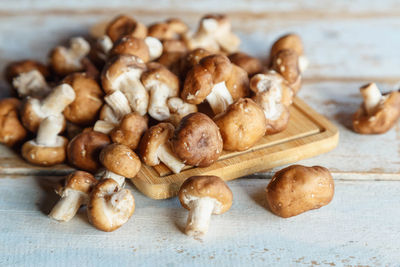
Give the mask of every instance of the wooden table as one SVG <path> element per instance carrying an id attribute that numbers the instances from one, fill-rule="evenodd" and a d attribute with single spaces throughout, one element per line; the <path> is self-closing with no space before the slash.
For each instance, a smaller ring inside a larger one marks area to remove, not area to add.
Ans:
<path id="1" fill-rule="evenodd" d="M 357 88 L 365 82 L 377 81 L 383 90 L 399 89 L 396 84 L 400 79 L 400 4 L 396 0 L 341 1 L 260 1 L 200 1 L 114 1 L 34 1 L 22 0 L 18 1 L 0 1 L 0 70 L 10 61 L 23 58 L 43 59 L 49 50 L 62 39 L 86 32 L 91 24 L 122 12 L 130 14 L 145 23 L 177 15 L 194 27 L 202 13 L 223 12 L 230 14 L 234 30 L 242 37 L 244 51 L 265 58 L 272 42 L 281 34 L 293 31 L 302 35 L 311 65 L 305 75 L 305 81 L 300 97 L 335 123 L 340 131 L 340 142 L 338 147 L 330 153 L 299 162 L 306 165 L 320 165 L 330 168 L 335 178 L 336 192 L 332 203 L 325 207 L 288 219 L 276 217 L 264 208 L 264 190 L 273 172 L 257 174 L 229 183 L 235 197 L 232 209 L 226 214 L 212 217 L 210 232 L 203 240 L 190 239 L 182 233 L 187 213 L 176 198 L 162 201 L 148 199 L 130 185 L 136 199 L 137 209 L 131 220 L 119 230 L 108 234 L 98 231 L 89 224 L 83 211 L 69 223 L 58 223 L 45 216 L 58 197 L 50 190 L 60 177 L 46 177 L 31 173 L 29 169 L 19 169 L 24 175 L 14 175 L 11 167 L 3 168 L 0 183 L 0 266 L 159 266 L 228 266 L 263 266 L 326 265 L 330 266 L 359 265 L 379 266 L 400 264 L 400 123 L 387 133 L 377 136 L 364 136 L 356 134 L 349 129 L 351 115 L 361 102 Z M 7 86 L 4 80 L 0 80 L 1 95 L 7 95 Z M 0 153 L 8 156 L 9 151 L 2 147 Z"/>

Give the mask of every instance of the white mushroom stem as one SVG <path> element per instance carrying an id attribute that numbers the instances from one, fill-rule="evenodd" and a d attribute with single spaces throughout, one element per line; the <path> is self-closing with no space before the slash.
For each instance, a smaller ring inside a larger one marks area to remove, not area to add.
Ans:
<path id="1" fill-rule="evenodd" d="M 107 55 L 108 55 L 110 50 L 112 49 L 113 43 L 111 39 L 107 35 L 103 35 L 103 36 L 97 39 L 97 42 L 103 54 L 101 54 L 102 59 L 106 59 Z"/>
<path id="2" fill-rule="evenodd" d="M 106 134 L 108 134 L 118 125 L 104 120 L 97 120 L 93 128 L 94 131 L 99 132 Z"/>
<path id="3" fill-rule="evenodd" d="M 125 177 L 117 174 L 111 171 L 107 170 L 103 173 L 102 179 L 106 179 L 109 178 L 114 180 L 119 186 L 120 187 L 124 187 L 125 183 Z"/>
<path id="4" fill-rule="evenodd" d="M 184 102 L 181 98 L 177 97 L 173 97 L 168 99 L 167 104 L 170 111 L 170 121 L 176 126 L 184 116 L 194 112 L 197 112 L 197 106 L 195 105 Z"/>
<path id="5" fill-rule="evenodd" d="M 51 115 L 56 115 L 62 113 L 65 108 L 75 100 L 76 95 L 74 90 L 70 85 L 66 84 L 61 84 L 53 89 L 49 95 L 44 99 L 43 100 L 41 104 L 41 109 L 44 113 L 44 114 L 48 116 Z"/>
<path id="6" fill-rule="evenodd" d="M 176 157 L 167 144 L 160 145 L 157 151 L 157 155 L 160 161 L 164 163 L 167 167 L 175 173 L 180 173 L 180 172 L 185 166 L 185 164 Z"/>
<path id="7" fill-rule="evenodd" d="M 380 102 L 382 98 L 382 95 L 379 89 L 374 82 L 365 86 L 360 88 L 361 93 L 364 99 L 364 106 L 366 111 L 368 115 L 372 115 L 375 113 L 376 109 L 379 105 Z"/>
<path id="8" fill-rule="evenodd" d="M 62 115 L 58 115 L 60 116 L 50 116 L 46 118 L 41 122 L 37 132 L 36 143 L 39 145 L 45 146 L 49 147 L 57 145 L 58 135 L 61 131 L 63 126 L 63 119 Z"/>
<path id="9" fill-rule="evenodd" d="M 67 222 L 74 217 L 81 205 L 87 204 L 88 195 L 80 191 L 69 189 L 63 191 L 61 198 L 53 208 L 49 215 L 52 218 L 59 221 L 63 221 Z"/>
<path id="10" fill-rule="evenodd" d="M 298 58 L 298 64 L 300 72 L 302 73 L 308 68 L 309 62 L 309 61 L 306 56 L 302 55 L 301 54 Z"/>
<path id="11" fill-rule="evenodd" d="M 190 201 L 188 205 L 190 209 L 185 230 L 185 233 L 190 236 L 197 236 L 204 235 L 208 230 L 211 216 L 215 208 L 216 200 L 212 198 L 208 197 L 201 197 L 203 198 L 198 198 Z"/>
<path id="12" fill-rule="evenodd" d="M 164 84 L 157 82 L 156 82 L 150 86 L 148 86 L 148 89 L 150 89 L 150 101 L 148 111 L 151 117 L 155 118 L 157 120 L 162 121 L 167 119 L 171 116 L 170 115 L 169 109 L 167 105 L 167 99 L 169 98 L 171 89 L 169 88 Z"/>
<path id="13" fill-rule="evenodd" d="M 50 88 L 42 74 L 37 70 L 33 70 L 25 73 L 22 73 L 13 79 L 13 85 L 17 90 L 18 94 L 22 97 L 31 96 L 41 97 L 48 94 L 50 90 Z"/>
<path id="14" fill-rule="evenodd" d="M 163 51 L 163 46 L 161 42 L 156 38 L 148 36 L 144 40 L 149 49 L 150 61 L 152 61 L 160 57 Z"/>
<path id="15" fill-rule="evenodd" d="M 69 64 L 79 67 L 81 66 L 81 61 L 85 56 L 89 54 L 90 50 L 90 46 L 89 44 L 84 38 L 80 37 L 75 37 L 70 40 L 70 48 L 68 48 L 64 50 L 66 55 L 65 57 L 68 61 Z"/>
<path id="16" fill-rule="evenodd" d="M 127 98 L 122 92 L 117 90 L 112 93 L 104 98 L 105 102 L 109 105 L 119 119 L 123 117 L 125 115 L 130 113 L 131 109 Z"/>
<path id="17" fill-rule="evenodd" d="M 216 115 L 223 112 L 227 109 L 229 105 L 233 103 L 233 99 L 229 91 L 226 86 L 225 82 L 222 82 L 215 84 L 211 92 L 206 98 L 206 99 L 210 105 L 215 115 Z"/>

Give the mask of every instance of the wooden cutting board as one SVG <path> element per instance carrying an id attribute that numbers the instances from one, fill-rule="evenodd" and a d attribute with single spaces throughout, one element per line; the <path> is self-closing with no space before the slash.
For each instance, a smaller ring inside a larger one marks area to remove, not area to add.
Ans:
<path id="1" fill-rule="evenodd" d="M 240 152 L 224 152 L 217 162 L 207 168 L 189 167 L 178 174 L 173 174 L 165 165 L 161 164 L 155 167 L 143 166 L 137 177 L 131 179 L 137 188 L 148 197 L 155 199 L 163 199 L 175 196 L 177 194 L 181 184 L 188 178 L 195 175 L 214 175 L 219 176 L 227 181 L 275 167 L 295 162 L 299 160 L 315 156 L 331 150 L 336 147 L 339 139 L 339 133 L 337 129 L 331 122 L 311 108 L 304 102 L 296 97 L 290 111 L 292 116 L 286 130 L 280 133 L 263 137 L 255 146 L 248 150 Z"/>

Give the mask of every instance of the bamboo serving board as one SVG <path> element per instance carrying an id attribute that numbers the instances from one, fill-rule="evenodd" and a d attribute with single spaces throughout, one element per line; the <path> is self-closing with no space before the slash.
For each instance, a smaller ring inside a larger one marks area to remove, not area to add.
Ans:
<path id="1" fill-rule="evenodd" d="M 174 174 L 163 164 L 154 167 L 150 167 L 143 164 L 141 170 L 137 176 L 131 180 L 139 190 L 147 196 L 154 199 L 163 199 L 175 196 L 178 192 L 181 184 L 188 178 L 195 175 L 216 175 L 227 181 L 275 167 L 295 162 L 299 160 L 315 156 L 331 150 L 336 147 L 339 139 L 339 133 L 337 129 L 331 122 L 311 108 L 304 102 L 296 97 L 290 110 L 291 114 L 290 121 L 286 130 L 280 133 L 274 135 L 264 136 L 255 146 L 248 150 L 240 152 L 228 152 L 224 151 L 219 160 L 207 168 L 189 167 L 178 174 Z"/>

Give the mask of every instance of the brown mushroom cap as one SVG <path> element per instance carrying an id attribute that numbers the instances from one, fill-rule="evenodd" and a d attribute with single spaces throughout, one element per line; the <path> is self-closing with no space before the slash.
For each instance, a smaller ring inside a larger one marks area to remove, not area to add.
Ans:
<path id="1" fill-rule="evenodd" d="M 110 37 L 113 42 L 115 42 L 122 37 L 128 35 L 138 38 L 145 38 L 147 35 L 147 27 L 139 22 L 136 21 L 132 18 L 125 15 L 119 15 L 121 16 L 117 16 L 114 20 L 109 23 L 106 29 L 106 34 Z"/>
<path id="2" fill-rule="evenodd" d="M 180 74 L 180 78 L 183 80 L 185 79 L 188 72 L 191 68 L 200 63 L 200 60 L 204 58 L 213 54 L 202 48 L 198 48 L 189 52 L 186 56 L 182 57 L 179 63 Z"/>
<path id="3" fill-rule="evenodd" d="M 148 36 L 151 36 L 156 38 L 160 40 L 177 39 L 179 38 L 181 34 L 185 33 L 188 29 L 188 27 L 184 22 L 179 19 L 175 18 L 171 18 L 173 19 L 170 19 L 165 22 L 161 22 L 150 25 L 148 29 Z"/>
<path id="4" fill-rule="evenodd" d="M 97 184 L 91 192 L 88 207 L 88 218 L 91 224 L 95 226 L 97 229 L 108 232 L 116 230 L 125 223 L 126 223 L 133 214 L 135 209 L 135 202 L 132 193 L 127 189 L 123 189 L 121 190 L 117 182 L 112 179 L 104 179 Z M 119 195 L 116 199 L 112 197 L 121 192 L 123 192 L 123 196 Z"/>
<path id="5" fill-rule="evenodd" d="M 156 81 L 160 83 L 165 84 L 171 91 L 169 95 L 172 96 L 177 96 L 179 92 L 179 81 L 178 77 L 167 68 L 161 64 L 156 62 L 152 62 L 148 64 L 147 63 L 148 70 L 143 73 L 141 77 L 142 84 L 147 88 L 153 83 Z"/>
<path id="6" fill-rule="evenodd" d="M 26 130 L 21 123 L 18 116 L 18 112 L 21 105 L 20 101 L 16 98 L 6 98 L 0 100 L 0 142 L 10 147 L 24 140 L 27 134 Z"/>
<path id="7" fill-rule="evenodd" d="M 71 104 L 67 106 L 63 112 L 66 119 L 71 122 L 80 125 L 88 125 L 92 124 L 96 121 L 99 111 L 103 104 L 103 92 L 98 84 L 94 78 L 88 77 L 86 73 L 73 73 L 64 78 L 63 83 L 69 84 L 74 90 L 76 95 L 75 99 Z"/>
<path id="8" fill-rule="evenodd" d="M 120 144 L 111 144 L 106 146 L 101 150 L 100 155 L 100 160 L 104 167 L 110 171 L 127 178 L 134 178 L 139 171 L 141 166 L 140 158 L 128 147 L 124 145 Z"/>
<path id="9" fill-rule="evenodd" d="M 107 94 L 112 93 L 115 89 L 113 86 L 113 84 L 118 77 L 128 70 L 133 68 L 138 69 L 142 71 L 146 69 L 146 66 L 141 59 L 135 56 L 129 55 L 119 55 L 110 59 L 107 63 L 103 69 L 101 76 L 101 81 L 103 89 Z"/>
<path id="10" fill-rule="evenodd" d="M 263 71 L 264 67 L 259 59 L 242 52 L 238 52 L 230 55 L 229 56 L 230 61 L 240 67 L 246 71 L 249 77 L 253 76 L 255 74 L 260 73 Z"/>
<path id="11" fill-rule="evenodd" d="M 183 89 L 181 93 L 181 97 L 187 102 L 193 104 L 200 104 L 210 93 L 214 85 L 221 82 L 229 80 L 232 70 L 232 65 L 227 57 L 222 55 L 211 55 L 201 59 L 199 64 L 195 65 L 188 73 L 185 80 Z"/>
<path id="12" fill-rule="evenodd" d="M 88 194 L 96 183 L 97 183 L 97 181 L 93 175 L 87 172 L 78 170 L 71 173 L 66 177 L 65 184 L 63 190 L 68 189 L 70 189 L 83 192 L 84 193 Z"/>
<path id="13" fill-rule="evenodd" d="M 234 64 L 232 64 L 232 71 L 229 78 L 226 82 L 226 86 L 230 93 L 232 97 L 233 101 L 235 101 L 241 98 L 243 98 L 249 95 L 249 80 L 248 75 L 246 71 L 240 67 Z"/>
<path id="14" fill-rule="evenodd" d="M 50 147 L 37 145 L 33 140 L 27 142 L 22 146 L 21 153 L 23 158 L 29 162 L 37 165 L 46 166 L 50 166 L 58 164 L 64 162 L 66 158 L 66 148 L 69 140 L 61 136 L 57 136 L 57 142 L 58 146 L 52 146 Z"/>
<path id="15" fill-rule="evenodd" d="M 196 112 L 188 115 L 183 118 L 175 131 L 172 141 L 172 148 L 174 152 L 185 164 L 202 167 L 207 167 L 216 161 L 222 153 L 223 143 L 221 135 L 217 125 L 205 114 Z"/>
<path id="16" fill-rule="evenodd" d="M 366 111 L 364 105 L 361 106 L 353 116 L 353 129 L 357 132 L 363 134 L 381 134 L 386 132 L 391 129 L 396 122 L 400 117 L 400 91 L 394 91 L 389 94 L 382 96 L 387 98 L 379 105 L 376 111 L 372 116 L 369 116 Z"/>
<path id="17" fill-rule="evenodd" d="M 150 54 L 149 49 L 144 40 L 145 39 L 134 38 L 136 37 L 131 36 L 127 35 L 129 36 L 124 36 L 116 41 L 114 44 L 113 48 L 110 50 L 109 54 L 111 57 L 117 55 L 121 55 L 123 54 L 136 56 L 143 60 L 144 62 L 148 62 L 150 59 Z"/>
<path id="18" fill-rule="evenodd" d="M 294 50 L 288 49 L 283 49 L 278 52 L 272 59 L 272 69 L 276 71 L 283 76 L 284 79 L 288 82 L 294 93 L 297 93 L 301 86 L 301 73 L 298 64 L 298 54 Z"/>
<path id="19" fill-rule="evenodd" d="M 12 62 L 6 67 L 5 72 L 5 77 L 8 82 L 12 85 L 12 83 L 13 79 L 22 73 L 26 73 L 31 71 L 34 70 L 38 70 L 46 79 L 49 78 L 50 74 L 48 67 L 41 63 L 33 60 L 22 60 L 20 61 Z"/>
<path id="20" fill-rule="evenodd" d="M 99 162 L 99 156 L 100 152 L 106 145 L 110 144 L 110 140 L 108 136 L 102 133 L 93 131 L 92 130 L 88 130 L 79 134 L 72 139 L 69 143 L 67 149 L 68 162 L 75 167 L 84 170 L 88 171 L 93 173 L 97 171 L 101 166 Z"/>
<path id="21" fill-rule="evenodd" d="M 263 111 L 254 101 L 249 98 L 243 98 L 230 105 L 228 109 L 223 113 L 217 116 L 214 120 L 220 130 L 223 141 L 223 149 L 231 151 L 242 151 L 251 147 L 264 136 L 266 129 L 266 119 Z"/>
<path id="22" fill-rule="evenodd" d="M 207 197 L 215 199 L 221 204 L 219 211 L 214 208 L 213 214 L 221 214 L 229 210 L 232 204 L 233 199 L 233 195 L 230 189 L 224 181 L 220 177 L 214 176 L 193 176 L 185 180 L 181 187 L 179 191 L 179 199 L 183 207 L 190 210 L 189 203 L 185 200 L 193 197 L 200 198 Z"/>
<path id="23" fill-rule="evenodd" d="M 317 209 L 328 204 L 332 200 L 334 193 L 334 184 L 333 179 L 328 169 L 320 166 L 307 167 L 299 165 L 293 165 L 276 172 L 266 189 L 266 197 L 269 207 L 273 213 L 284 218 L 291 217 L 312 209 Z"/>
<path id="24" fill-rule="evenodd" d="M 142 136 L 148 128 L 148 116 L 141 116 L 136 113 L 131 113 L 124 116 L 121 121 L 119 125 L 113 129 L 110 133 L 111 140 L 115 143 L 122 144 L 127 146 L 133 150 L 136 149 Z"/>
<path id="25" fill-rule="evenodd" d="M 301 38 L 296 34 L 287 34 L 283 36 L 276 40 L 272 47 L 271 46 L 270 57 L 272 58 L 280 51 L 284 49 L 290 49 L 294 50 L 297 54 L 299 56 L 303 55 L 304 52 L 303 45 Z"/>
<path id="26" fill-rule="evenodd" d="M 168 142 L 171 137 L 173 136 L 175 128 L 171 123 L 160 123 L 147 130 L 140 142 L 139 149 L 139 153 L 142 159 L 146 165 L 153 166 L 158 165 L 160 162 L 157 155 L 157 151 L 160 146 Z"/>

